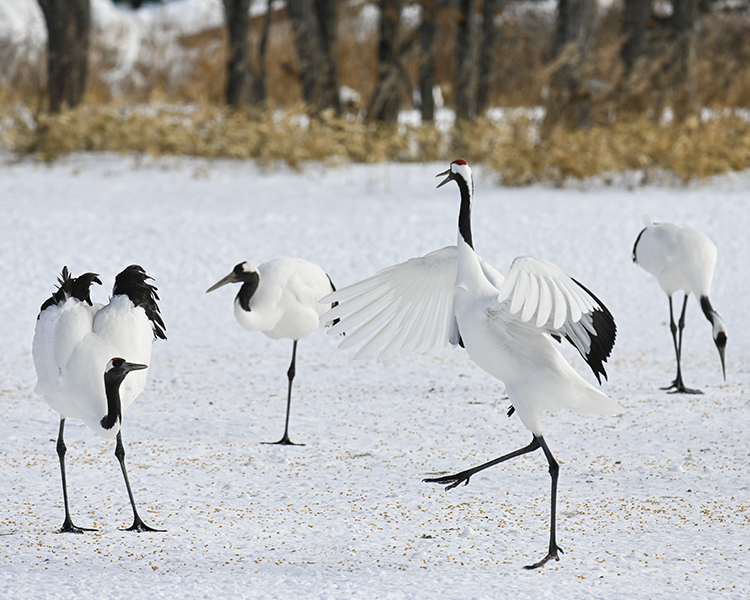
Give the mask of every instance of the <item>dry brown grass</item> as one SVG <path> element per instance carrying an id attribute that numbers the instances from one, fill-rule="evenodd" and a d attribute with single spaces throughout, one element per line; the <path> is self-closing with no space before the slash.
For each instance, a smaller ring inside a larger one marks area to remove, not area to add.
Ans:
<path id="1" fill-rule="evenodd" d="M 472 162 L 482 162 L 496 171 L 505 185 L 524 185 L 536 182 L 564 183 L 569 180 L 600 176 L 609 177 L 635 168 L 650 176 L 668 171 L 684 181 L 750 168 L 750 121 L 728 114 L 703 123 L 697 118 L 660 126 L 644 117 L 572 132 L 559 127 L 540 140 L 537 123 L 524 117 L 495 121 L 485 118 L 456 125 L 446 137 L 432 126 L 408 127 L 389 126 L 342 118 L 326 112 L 310 120 L 302 108 L 282 113 L 268 109 L 247 112 L 204 106 L 188 111 L 179 107 L 144 107 L 140 109 L 112 105 L 104 107 L 86 106 L 57 115 L 40 114 L 34 124 L 17 117 L 2 133 L 0 143 L 19 155 L 34 155 L 45 162 L 75 151 L 145 153 L 153 156 L 188 155 L 210 158 L 252 159 L 267 167 L 282 162 L 299 169 L 306 161 L 340 162 L 421 161 L 449 160 L 461 156 Z"/>

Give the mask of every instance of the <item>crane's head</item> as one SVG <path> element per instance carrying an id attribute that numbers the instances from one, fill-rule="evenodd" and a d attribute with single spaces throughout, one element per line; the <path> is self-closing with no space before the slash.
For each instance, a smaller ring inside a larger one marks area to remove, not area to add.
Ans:
<path id="1" fill-rule="evenodd" d="M 213 291 L 229 283 L 238 283 L 240 282 L 244 284 L 254 281 L 256 281 L 256 286 L 259 275 L 259 270 L 251 261 L 245 261 L 236 265 L 232 271 L 226 276 L 205 291 L 207 293 Z"/>
<path id="2" fill-rule="evenodd" d="M 446 171 L 438 174 L 436 177 L 446 176 L 446 178 L 437 185 L 437 189 L 450 181 L 456 181 L 460 185 L 462 181 L 469 187 L 473 189 L 473 182 L 471 169 L 465 160 L 461 159 L 457 159 L 450 164 L 450 168 Z"/>
<path id="3" fill-rule="evenodd" d="M 119 388 L 128 373 L 132 371 L 147 369 L 147 365 L 135 363 L 129 363 L 125 359 L 118 357 L 114 357 L 107 363 L 104 373 L 105 392 L 107 399 L 107 412 L 100 421 L 101 426 L 106 430 L 111 430 L 122 420 L 122 410 L 120 402 Z"/>
<path id="4" fill-rule="evenodd" d="M 113 357 L 107 364 L 104 375 L 106 381 L 121 383 L 127 374 L 132 371 L 145 369 L 149 366 L 136 363 L 128 363 L 125 359 L 118 357 Z"/>

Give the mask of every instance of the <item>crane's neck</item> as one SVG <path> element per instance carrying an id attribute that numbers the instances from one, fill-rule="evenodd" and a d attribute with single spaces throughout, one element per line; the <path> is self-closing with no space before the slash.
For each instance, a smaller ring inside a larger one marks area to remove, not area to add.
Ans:
<path id="1" fill-rule="evenodd" d="M 473 195 L 473 181 L 457 177 L 455 180 L 460 190 L 461 202 L 458 220 L 458 226 L 457 245 L 458 253 L 457 276 L 455 285 L 473 293 L 482 293 L 486 291 L 483 283 L 488 282 L 482 270 L 479 259 L 474 250 L 472 233 L 471 218 Z"/>
<path id="2" fill-rule="evenodd" d="M 473 198 L 473 181 L 467 181 L 461 177 L 457 177 L 455 180 L 459 188 L 461 198 L 461 202 L 458 223 L 458 229 L 459 245 L 461 240 L 473 250 L 473 242 L 471 224 L 471 214 Z"/>
<path id="3" fill-rule="evenodd" d="M 700 302 L 703 313 L 712 325 L 713 329 L 712 334 L 715 341 L 723 334 L 725 341 L 726 339 L 726 327 L 720 315 L 714 310 L 708 297 L 709 296 L 700 296 Z"/>
<path id="4" fill-rule="evenodd" d="M 120 386 L 123 379 L 115 378 L 110 378 L 105 376 L 105 393 L 107 401 L 107 414 L 101 419 L 100 423 L 103 428 L 110 431 L 117 423 L 121 422 L 122 412 L 120 394 Z"/>
<path id="5" fill-rule="evenodd" d="M 259 273 L 255 272 L 251 272 L 246 274 L 244 282 L 239 291 L 237 296 L 237 300 L 241 308 L 245 311 L 250 312 L 251 310 L 250 305 L 250 301 L 258 288 L 260 277 Z"/>

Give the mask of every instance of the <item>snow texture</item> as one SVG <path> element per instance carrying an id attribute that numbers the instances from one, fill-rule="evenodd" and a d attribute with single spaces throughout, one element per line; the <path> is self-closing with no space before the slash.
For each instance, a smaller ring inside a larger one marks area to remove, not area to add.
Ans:
<path id="1" fill-rule="evenodd" d="M 356 361 L 322 330 L 300 342 L 289 432 L 297 447 L 261 445 L 282 435 L 291 342 L 244 331 L 234 320 L 232 285 L 208 295 L 204 291 L 243 259 L 259 263 L 278 256 L 298 256 L 320 264 L 341 287 L 387 266 L 455 242 L 459 192 L 449 187 L 434 189 L 444 165 L 365 165 L 337 168 L 309 165 L 302 173 L 262 172 L 252 163 L 76 154 L 47 167 L 27 160 L 0 165 L 0 241 L 3 325 L 0 354 L 0 598 L 393 598 L 579 598 L 746 598 L 750 592 L 750 463 L 747 432 L 750 356 L 747 261 L 750 256 L 750 173 L 681 188 L 587 185 L 568 189 L 499 187 L 477 167 L 473 238 L 478 252 L 503 273 L 518 254 L 551 260 L 594 292 L 611 309 L 620 330 L 602 390 L 627 409 L 621 417 L 588 417 L 565 411 L 544 418 L 545 437 L 561 465 L 557 537 L 565 555 L 536 572 L 521 569 L 546 553 L 550 481 L 539 451 L 483 472 L 450 492 L 421 482 L 424 477 L 461 470 L 527 444 L 531 436 L 515 416 L 507 419 L 503 385 L 480 371 L 460 348 L 384 362 Z M 75 523 L 99 530 L 81 535 L 56 533 L 64 518 L 56 446 L 58 417 L 35 392 L 31 342 L 39 306 L 52 292 L 61 267 L 100 273 L 104 285 L 93 289 L 93 300 L 105 302 L 116 272 L 138 262 L 156 279 L 169 340 L 155 342 L 146 390 L 124 415 L 123 434 L 135 496 L 143 520 L 167 533 L 138 534 L 122 531 L 132 517 L 112 445 L 72 419 L 66 427 L 69 490 Z M 725 384 L 708 324 L 695 301 L 689 303 L 684 344 L 685 384 L 705 390 L 704 396 L 671 395 L 657 389 L 675 376 L 667 300 L 655 279 L 631 263 L 630 253 L 644 215 L 698 227 L 712 238 L 720 252 L 711 300 L 729 327 Z M 565 354 L 592 383 L 594 378 L 572 347 Z"/>

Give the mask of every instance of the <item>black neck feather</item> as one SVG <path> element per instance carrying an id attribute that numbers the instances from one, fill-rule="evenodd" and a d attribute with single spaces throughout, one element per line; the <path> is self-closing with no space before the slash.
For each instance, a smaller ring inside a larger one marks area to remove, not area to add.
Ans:
<path id="1" fill-rule="evenodd" d="M 243 279 L 244 281 L 237 296 L 242 309 L 248 312 L 252 311 L 249 305 L 251 299 L 258 288 L 260 276 L 258 272 L 251 272 L 249 273 L 244 273 Z"/>
<path id="2" fill-rule="evenodd" d="M 101 419 L 100 423 L 103 428 L 107 430 L 111 430 L 115 426 L 117 422 L 121 421 L 121 403 L 119 391 L 123 378 L 109 377 L 105 376 L 105 390 L 107 402 L 107 414 Z"/>
<path id="3" fill-rule="evenodd" d="M 467 244 L 474 249 L 472 236 L 471 221 L 472 189 L 469 188 L 471 184 L 461 177 L 457 177 L 455 180 L 459 187 L 461 198 L 461 203 L 458 222 L 459 233 Z"/>

